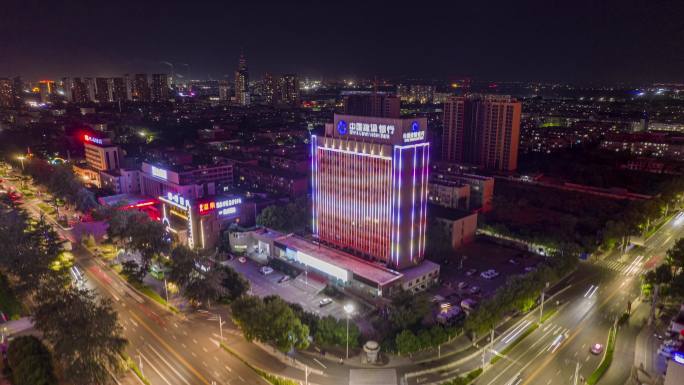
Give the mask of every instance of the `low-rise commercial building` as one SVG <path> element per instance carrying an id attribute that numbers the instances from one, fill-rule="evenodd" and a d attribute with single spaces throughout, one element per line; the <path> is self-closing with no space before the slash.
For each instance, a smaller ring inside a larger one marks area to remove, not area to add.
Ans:
<path id="1" fill-rule="evenodd" d="M 233 168 L 232 163 L 224 163 L 209 165 L 181 165 L 169 166 L 143 162 L 140 173 L 140 194 L 153 197 L 160 196 L 166 196 L 168 192 L 194 200 L 198 198 L 215 195 L 233 185 Z"/>

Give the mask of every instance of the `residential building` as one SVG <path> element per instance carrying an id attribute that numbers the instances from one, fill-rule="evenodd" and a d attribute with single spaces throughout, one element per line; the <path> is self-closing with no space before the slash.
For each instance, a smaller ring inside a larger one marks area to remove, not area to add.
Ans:
<path id="1" fill-rule="evenodd" d="M 521 103 L 509 96 L 487 95 L 468 95 L 449 98 L 444 104 L 442 150 L 442 160 L 452 162 L 475 165 L 487 169 L 499 171 L 514 171 L 517 167 L 518 149 L 520 138 Z"/>
<path id="2" fill-rule="evenodd" d="M 151 96 L 151 100 L 159 102 L 160 101 L 168 101 L 169 97 L 170 86 L 168 74 L 152 74 Z"/>
<path id="3" fill-rule="evenodd" d="M 283 74 L 279 79 L 278 89 L 279 93 L 279 103 L 290 106 L 299 106 L 299 82 L 296 74 Z"/>
<path id="4" fill-rule="evenodd" d="M 112 101 L 112 97 L 111 93 L 110 80 L 109 78 L 98 77 L 95 79 L 96 91 L 95 98 L 98 103 L 104 103 Z"/>
<path id="5" fill-rule="evenodd" d="M 14 107 L 15 103 L 14 96 L 13 82 L 8 78 L 0 78 L 0 107 Z"/>
<path id="6" fill-rule="evenodd" d="M 239 59 L 238 68 L 235 73 L 235 100 L 236 104 L 242 106 L 246 106 L 250 104 L 249 83 L 249 76 L 246 58 L 242 52 Z"/>
<path id="7" fill-rule="evenodd" d="M 371 93 L 357 93 L 346 95 L 343 100 L 344 105 L 343 110 L 345 114 L 363 116 L 383 117 L 392 118 L 400 118 L 400 100 L 397 96 L 381 93 L 373 92 Z"/>

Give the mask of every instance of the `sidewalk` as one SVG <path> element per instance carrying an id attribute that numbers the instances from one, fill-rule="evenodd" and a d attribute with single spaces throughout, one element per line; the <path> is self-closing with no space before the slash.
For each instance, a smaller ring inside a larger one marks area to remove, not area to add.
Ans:
<path id="1" fill-rule="evenodd" d="M 635 362 L 638 345 L 637 341 L 640 334 L 647 329 L 646 324 L 649 312 L 649 308 L 648 303 L 641 302 L 634 310 L 627 323 L 619 327 L 614 352 L 613 359 L 608 369 L 600 381 L 600 384 L 609 384 L 620 385 L 629 383 L 629 381 L 634 381 L 638 366 Z"/>

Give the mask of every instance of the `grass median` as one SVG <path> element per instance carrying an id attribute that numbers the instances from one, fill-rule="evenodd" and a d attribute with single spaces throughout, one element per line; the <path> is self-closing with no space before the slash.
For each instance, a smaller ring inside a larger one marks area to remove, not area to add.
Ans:
<path id="1" fill-rule="evenodd" d="M 483 370 L 480 368 L 472 371 L 463 376 L 457 377 L 449 381 L 441 383 L 440 385 L 467 385 L 469 384 L 482 374 Z"/>
<path id="2" fill-rule="evenodd" d="M 261 369 L 254 366 L 246 360 L 236 352 L 223 343 L 220 343 L 221 347 L 230 354 L 235 357 L 243 363 L 260 376 L 273 385 L 300 385 L 301 382 L 286 378 L 275 375 L 267 372 Z"/>
<path id="3" fill-rule="evenodd" d="M 124 359 L 129 368 L 133 371 L 136 376 L 146 385 L 151 385 L 151 384 L 148 379 L 144 376 L 141 370 L 137 365 L 133 359 L 131 359 L 131 357 L 126 354 L 124 357 Z"/>
<path id="4" fill-rule="evenodd" d="M 601 362 L 595 371 L 588 377 L 587 382 L 588 385 L 594 385 L 598 382 L 608 369 L 612 362 L 617 332 L 617 328 L 612 327 L 609 332 L 608 339 L 604 356 Z"/>

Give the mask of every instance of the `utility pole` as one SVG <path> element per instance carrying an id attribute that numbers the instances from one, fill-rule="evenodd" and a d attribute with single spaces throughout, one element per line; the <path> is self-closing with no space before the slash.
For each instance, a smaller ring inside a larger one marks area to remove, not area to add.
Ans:
<path id="1" fill-rule="evenodd" d="M 545 297 L 545 292 L 547 288 L 548 290 L 549 284 L 549 282 L 546 282 L 545 288 L 542 290 L 541 297 L 540 311 L 539 320 L 539 324 L 543 323 L 542 322 L 543 314 L 544 301 Z"/>
<path id="2" fill-rule="evenodd" d="M 305 385 L 308 385 L 308 366 L 305 365 Z"/>
<path id="3" fill-rule="evenodd" d="M 490 344 L 490 351 L 493 352 L 494 335 L 494 328 L 491 329 Z"/>
<path id="4" fill-rule="evenodd" d="M 164 278 L 164 285 L 166 297 L 167 306 L 169 302 L 168 287 L 166 278 Z"/>
<path id="5" fill-rule="evenodd" d="M 220 313 L 218 313 L 218 317 L 220 329 L 220 336 L 222 343 L 224 340 L 222 329 L 222 318 Z"/>
<path id="6" fill-rule="evenodd" d="M 139 360 L 139 364 L 141 375 L 144 377 L 143 367 L 142 356 L 141 354 L 138 354 Z"/>
<path id="7" fill-rule="evenodd" d="M 579 381 L 579 373 L 580 365 L 579 360 L 576 364 L 574 380 L 574 385 L 578 385 Z"/>

